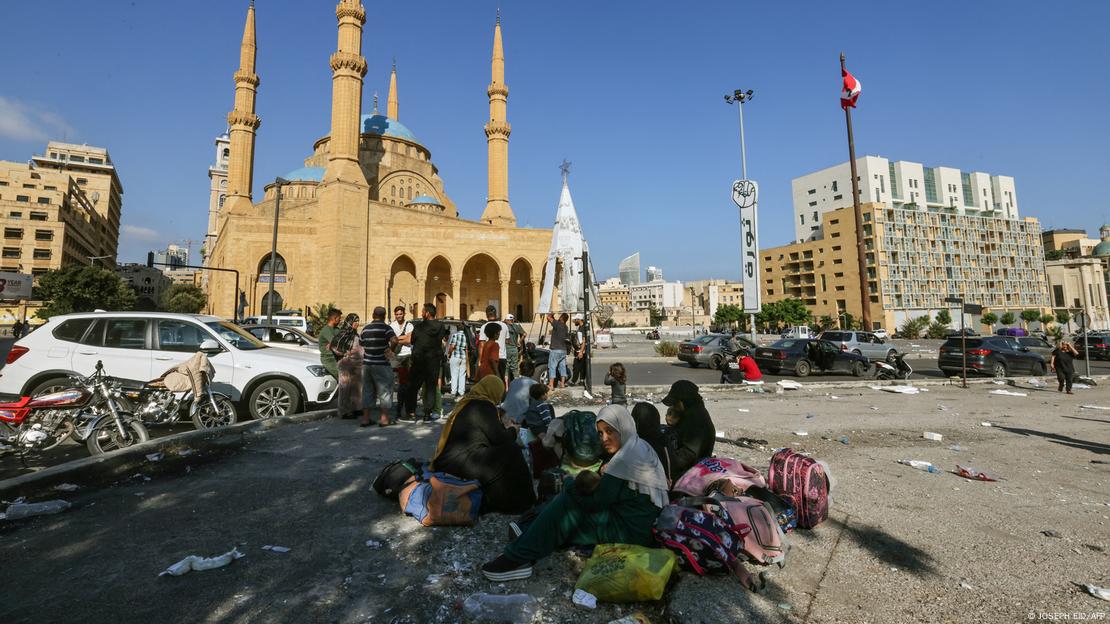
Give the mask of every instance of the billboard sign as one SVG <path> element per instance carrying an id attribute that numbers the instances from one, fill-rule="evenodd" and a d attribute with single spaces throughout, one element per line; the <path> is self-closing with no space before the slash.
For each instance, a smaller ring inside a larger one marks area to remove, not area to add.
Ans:
<path id="1" fill-rule="evenodd" d="M 761 311 L 761 293 L 759 281 L 759 259 L 757 213 L 758 185 L 752 180 L 736 180 L 732 186 L 732 199 L 739 209 L 741 226 L 741 278 L 743 286 L 743 305 L 745 313 L 754 314 Z"/>
<path id="2" fill-rule="evenodd" d="M 25 274 L 6 272 L 0 272 L 0 300 L 8 301 L 27 300 L 31 299 L 33 278 L 31 275 Z"/>

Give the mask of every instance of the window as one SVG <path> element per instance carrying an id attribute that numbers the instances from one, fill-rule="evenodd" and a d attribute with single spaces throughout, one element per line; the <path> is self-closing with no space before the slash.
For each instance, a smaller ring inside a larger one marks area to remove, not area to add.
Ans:
<path id="1" fill-rule="evenodd" d="M 287 267 L 286 262 L 280 254 L 275 254 L 274 273 L 277 275 L 283 275 L 287 273 Z M 271 258 L 270 254 L 266 254 L 263 258 L 259 266 L 259 276 L 264 275 L 268 276 L 271 270 L 270 260 Z"/>
<path id="2" fill-rule="evenodd" d="M 40 204 L 50 204 L 51 202 L 50 198 L 48 197 L 38 197 L 37 199 L 37 203 Z"/>
<path id="3" fill-rule="evenodd" d="M 51 249 L 33 249 L 33 259 L 39 260 L 40 259 L 50 259 L 52 254 Z"/>
<path id="4" fill-rule="evenodd" d="M 16 201 L 21 202 L 29 202 L 30 198 L 26 195 L 17 195 L 16 197 Z"/>
<path id="5" fill-rule="evenodd" d="M 815 207 L 817 204 L 816 200 L 808 203 L 810 207 Z"/>
<path id="6" fill-rule="evenodd" d="M 812 218 L 815 222 L 819 220 L 819 213 L 816 211 L 815 210 L 812 214 Z"/>
<path id="7" fill-rule="evenodd" d="M 22 217 L 22 212 L 14 211 L 13 211 L 9 213 L 9 218 L 16 219 L 21 219 Z"/>
<path id="8" fill-rule="evenodd" d="M 190 322 L 177 320 L 157 320 L 158 349 L 164 351 L 194 353 L 199 350 L 200 344 L 205 340 L 213 339 L 212 335 L 205 329 L 198 325 Z"/>
<path id="9" fill-rule="evenodd" d="M 816 189 L 811 189 L 807 191 L 807 194 L 811 195 L 816 193 Z"/>
<path id="10" fill-rule="evenodd" d="M 844 197 L 840 194 L 836 195 L 834 195 L 833 199 L 836 200 L 840 200 Z"/>
<path id="11" fill-rule="evenodd" d="M 218 201 L 218 207 L 221 208 L 224 206 L 226 199 L 226 195 L 220 195 Z"/>
<path id="12" fill-rule="evenodd" d="M 73 319 L 65 321 L 54 330 L 52 335 L 57 339 L 69 342 L 78 342 L 95 319 L 91 318 L 86 318 L 82 319 Z"/>
<path id="13" fill-rule="evenodd" d="M 833 192 L 837 192 L 838 190 L 838 182 L 834 180 L 832 183 L 832 190 Z"/>
<path id="14" fill-rule="evenodd" d="M 35 239 L 41 241 L 48 241 L 53 240 L 54 236 L 54 232 L 51 230 L 36 230 L 35 235 Z"/>
<path id="15" fill-rule="evenodd" d="M 799 216 L 801 226 L 805 224 L 805 215 L 803 214 Z"/>
<path id="16" fill-rule="evenodd" d="M 77 178 L 76 181 L 77 184 L 82 186 L 87 184 L 88 180 L 84 178 Z"/>
<path id="17" fill-rule="evenodd" d="M 99 158 L 90 157 L 88 160 L 89 163 L 94 164 L 102 164 L 104 163 L 103 159 Z"/>
<path id="18" fill-rule="evenodd" d="M 24 183 L 21 188 L 28 189 L 33 189 L 37 188 L 36 185 L 32 184 Z"/>
<path id="19" fill-rule="evenodd" d="M 0 186 L 9 186 L 9 182 L 5 181 L 0 180 Z"/>
<path id="20" fill-rule="evenodd" d="M 71 155 L 70 154 L 69 159 L 72 162 L 85 162 L 85 158 L 83 156 Z"/>
<path id="21" fill-rule="evenodd" d="M 49 191 L 56 191 L 58 187 L 50 185 L 47 185 L 43 187 L 44 190 Z"/>
<path id="22" fill-rule="evenodd" d="M 4 228 L 4 238 L 9 239 L 21 239 L 23 236 L 23 228 Z"/>
<path id="23" fill-rule="evenodd" d="M 109 348 L 134 349 L 144 349 L 146 344 L 147 319 L 107 319 L 103 342 L 103 346 Z"/>
<path id="24" fill-rule="evenodd" d="M 18 248 L 8 247 L 4 247 L 2 253 L 2 258 L 19 258 L 21 255 L 21 250 Z"/>
<path id="25" fill-rule="evenodd" d="M 30 212 L 30 220 L 37 221 L 44 221 L 48 220 L 48 213 L 38 212 Z"/>

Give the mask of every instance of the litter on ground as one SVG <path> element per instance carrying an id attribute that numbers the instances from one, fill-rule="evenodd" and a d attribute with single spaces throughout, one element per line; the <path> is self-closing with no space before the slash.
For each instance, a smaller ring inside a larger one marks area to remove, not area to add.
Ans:
<path id="1" fill-rule="evenodd" d="M 996 482 L 998 478 L 974 468 L 968 468 L 958 465 L 957 464 L 955 474 L 970 480 L 975 480 L 991 482 Z"/>
<path id="2" fill-rule="evenodd" d="M 808 432 L 801 430 L 800 430 L 792 432 L 797 436 L 808 436 Z"/>
<path id="3" fill-rule="evenodd" d="M 917 394 L 923 391 L 923 389 L 914 386 L 902 385 L 898 385 L 894 386 L 871 386 L 871 389 L 887 392 L 905 394 Z"/>
<path id="4" fill-rule="evenodd" d="M 158 453 L 147 454 L 146 459 L 151 462 L 156 462 L 162 460 L 164 457 L 164 453 L 160 452 L 156 452 Z"/>
<path id="5" fill-rule="evenodd" d="M 985 421 L 983 422 L 982 422 L 979 424 L 983 427 L 993 427 L 993 423 Z"/>
<path id="6" fill-rule="evenodd" d="M 373 549 L 380 549 L 383 545 L 381 541 L 370 539 L 365 542 L 366 546 Z"/>
<path id="7" fill-rule="evenodd" d="M 1027 393 L 1015 392 L 1007 390 L 1000 390 L 992 390 L 989 394 L 1007 396 L 1022 397 L 1026 397 Z"/>
<path id="8" fill-rule="evenodd" d="M 228 565 L 234 560 L 246 556 L 239 552 L 237 548 L 233 548 L 233 550 L 218 556 L 206 558 L 195 555 L 191 555 L 172 565 L 158 575 L 163 576 L 169 575 L 176 576 L 181 576 L 193 570 L 200 571 L 213 569 L 223 567 Z"/>
<path id="9" fill-rule="evenodd" d="M 597 605 L 597 600 L 595 596 L 587 592 L 580 589 L 576 589 L 573 594 L 572 599 L 573 604 L 588 609 L 596 609 Z"/>
<path id="10" fill-rule="evenodd" d="M 1091 595 L 1106 601 L 1110 601 L 1110 589 L 1099 587 L 1092 584 L 1076 584 L 1085 589 Z"/>
<path id="11" fill-rule="evenodd" d="M 1081 409 L 1100 410 L 1110 410 L 1110 407 L 1094 405 L 1081 405 L 1080 407 Z"/>
<path id="12" fill-rule="evenodd" d="M 931 432 L 927 431 L 923 433 L 923 438 L 928 440 L 937 441 L 941 441 L 943 438 L 942 434 Z"/>
<path id="13" fill-rule="evenodd" d="M 1035 378 L 1030 378 L 1026 380 L 1027 384 L 1036 388 L 1043 388 L 1047 385 L 1045 381 L 1041 379 Z"/>
<path id="14" fill-rule="evenodd" d="M 777 383 L 778 386 L 784 389 L 788 389 L 797 390 L 802 388 L 802 384 L 798 382 L 791 380 L 779 380 Z"/>
<path id="15" fill-rule="evenodd" d="M 67 501 L 58 499 L 33 503 L 26 503 L 24 497 L 21 497 L 8 506 L 5 513 L 0 515 L 0 519 L 15 520 L 42 515 L 56 514 L 69 509 L 72 505 Z"/>
<path id="16" fill-rule="evenodd" d="M 750 410 L 748 409 L 742 408 L 738 408 L 738 412 L 745 413 L 750 413 Z"/>
<path id="17" fill-rule="evenodd" d="M 54 490 L 65 492 L 72 492 L 78 490 L 79 486 L 75 484 L 63 483 L 58 485 L 54 486 Z"/>
<path id="18" fill-rule="evenodd" d="M 277 553 L 288 553 L 291 549 L 287 547 L 282 546 L 270 545 L 264 545 L 261 550 L 271 551 Z"/>

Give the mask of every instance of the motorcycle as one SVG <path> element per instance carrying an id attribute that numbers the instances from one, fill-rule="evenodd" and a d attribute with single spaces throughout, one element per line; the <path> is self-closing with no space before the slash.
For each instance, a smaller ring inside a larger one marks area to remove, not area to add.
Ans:
<path id="1" fill-rule="evenodd" d="M 893 365 L 883 361 L 876 361 L 876 379 L 881 380 L 909 379 L 913 371 L 912 367 L 904 361 L 906 354 L 899 353 L 893 356 Z"/>
<path id="2" fill-rule="evenodd" d="M 73 374 L 74 387 L 34 397 L 22 397 L 18 402 L 0 403 L 0 442 L 22 449 L 41 451 L 52 449 L 71 437 L 85 443 L 91 455 L 97 455 L 147 441 L 150 436 L 141 422 L 128 412 L 121 409 L 117 400 L 120 394 L 119 382 L 103 375 L 102 363 L 98 362 L 94 374 L 88 377 Z"/>
<path id="3" fill-rule="evenodd" d="M 170 390 L 159 379 L 136 386 L 126 384 L 122 391 L 122 403 L 146 425 L 167 425 L 179 422 L 185 418 L 191 418 L 196 429 L 207 429 L 235 424 L 237 420 L 235 405 L 227 395 L 212 391 L 210 381 L 205 373 L 201 397 L 196 397 L 191 390 L 181 393 Z"/>

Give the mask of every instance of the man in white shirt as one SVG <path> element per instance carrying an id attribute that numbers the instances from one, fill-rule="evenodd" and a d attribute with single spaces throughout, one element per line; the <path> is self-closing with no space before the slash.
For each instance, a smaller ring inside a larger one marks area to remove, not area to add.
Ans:
<path id="1" fill-rule="evenodd" d="M 409 413 L 415 415 L 415 396 L 410 399 L 408 390 L 412 348 L 411 343 L 411 336 L 414 325 L 406 320 L 406 310 L 404 306 L 399 305 L 394 308 L 394 320 L 389 325 L 398 338 L 394 359 L 391 362 L 397 382 L 397 394 L 394 402 L 396 409 L 396 419 L 400 419 L 415 420 L 415 416 L 408 418 Z"/>
<path id="2" fill-rule="evenodd" d="M 481 354 L 481 344 L 486 341 L 485 337 L 486 335 L 485 328 L 492 323 L 500 326 L 501 330 L 497 342 L 499 349 L 498 375 L 504 382 L 506 378 L 507 364 L 506 338 L 508 337 L 509 329 L 506 324 L 498 320 L 497 310 L 495 306 L 489 305 L 486 309 L 487 322 L 483 324 L 479 332 L 481 339 L 479 346 L 479 351 Z"/>

